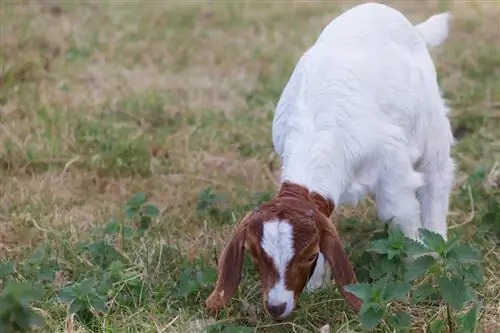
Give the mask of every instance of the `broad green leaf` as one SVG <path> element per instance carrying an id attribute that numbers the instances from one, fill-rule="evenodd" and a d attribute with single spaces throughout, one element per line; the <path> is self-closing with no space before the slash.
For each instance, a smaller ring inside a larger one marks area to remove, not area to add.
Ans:
<path id="1" fill-rule="evenodd" d="M 464 293 L 464 297 L 466 300 L 467 301 L 476 301 L 476 297 L 474 291 L 468 281 L 465 280 L 464 282 L 465 286 Z"/>
<path id="2" fill-rule="evenodd" d="M 411 318 L 409 314 L 405 312 L 400 311 L 393 314 L 391 318 L 392 324 L 395 328 L 400 329 L 405 329 L 410 327 L 411 325 Z"/>
<path id="3" fill-rule="evenodd" d="M 384 312 L 383 310 L 377 307 L 370 307 L 362 314 L 360 314 L 360 320 L 362 325 L 365 329 L 370 330 L 377 326 L 377 325 L 381 320 L 383 318 Z"/>
<path id="4" fill-rule="evenodd" d="M 405 251 L 408 256 L 414 256 L 429 253 L 429 249 L 426 248 L 423 244 L 419 242 L 409 238 L 405 238 Z"/>
<path id="5" fill-rule="evenodd" d="M 466 292 L 467 287 L 465 283 L 462 279 L 454 277 L 450 278 L 442 277 L 437 280 L 441 295 L 445 301 L 447 303 L 453 308 L 457 310 L 461 309 L 464 303 L 468 300 L 468 296 Z"/>
<path id="6" fill-rule="evenodd" d="M 388 238 L 388 242 L 391 248 L 396 249 L 403 249 L 404 245 L 404 242 L 405 238 L 403 233 L 400 227 L 394 227 L 389 234 Z"/>
<path id="7" fill-rule="evenodd" d="M 484 272 L 483 268 L 477 265 L 472 265 L 464 269 L 465 273 L 465 278 L 471 282 L 475 284 L 482 284 L 483 282 L 484 276 Z"/>
<path id="8" fill-rule="evenodd" d="M 363 301 L 363 302 L 360 309 L 359 314 L 360 315 L 364 314 L 367 310 L 371 309 L 373 306 L 377 306 L 377 304 L 369 301 Z"/>
<path id="9" fill-rule="evenodd" d="M 387 255 L 389 260 L 391 260 L 398 257 L 403 255 L 403 249 L 399 249 L 389 248 L 387 250 Z"/>
<path id="10" fill-rule="evenodd" d="M 159 214 L 159 210 L 155 205 L 149 204 L 147 204 L 142 207 L 142 212 L 143 214 L 153 218 L 158 216 Z"/>
<path id="11" fill-rule="evenodd" d="M 13 312 L 14 321 L 21 330 L 22 331 L 29 331 L 30 328 L 36 326 L 42 326 L 44 322 L 43 318 L 32 310 L 30 309 L 24 309 L 26 310 L 21 310 L 14 313 Z M 2 332 L 1 329 L 0 332 Z"/>
<path id="12" fill-rule="evenodd" d="M 446 331 L 446 327 L 445 323 L 442 319 L 438 319 L 431 322 L 429 329 L 430 327 L 430 333 L 445 333 Z"/>
<path id="13" fill-rule="evenodd" d="M 418 286 L 411 298 L 413 303 L 415 304 L 425 300 L 432 296 L 436 291 L 433 286 L 433 285 L 427 282 Z"/>
<path id="14" fill-rule="evenodd" d="M 63 288 L 62 288 L 57 295 L 61 303 L 69 303 L 75 299 L 76 298 L 76 294 L 72 286 L 68 286 Z"/>
<path id="15" fill-rule="evenodd" d="M 107 234 L 115 234 L 119 232 L 120 228 L 121 227 L 119 223 L 113 220 L 108 222 L 104 229 L 104 233 Z"/>
<path id="16" fill-rule="evenodd" d="M 109 272 L 105 272 L 101 278 L 97 287 L 96 291 L 100 294 L 108 294 L 112 289 L 113 285 L 113 281 L 116 281 L 115 282 L 120 280 L 120 273 L 119 273 L 114 276 Z"/>
<path id="17" fill-rule="evenodd" d="M 42 286 L 34 284 L 36 285 L 32 286 L 28 286 L 28 290 L 27 288 L 26 294 L 30 300 L 34 301 L 42 299 L 42 298 L 44 295 L 44 290 Z"/>
<path id="18" fill-rule="evenodd" d="M 42 266 L 36 274 L 39 281 L 44 281 L 51 282 L 55 280 L 55 270 L 51 267 L 46 266 Z"/>
<path id="19" fill-rule="evenodd" d="M 25 308 L 23 309 L 28 309 L 30 308 L 30 304 L 32 300 L 32 299 L 31 295 L 18 295 L 16 298 L 17 303 L 18 307 Z"/>
<path id="20" fill-rule="evenodd" d="M 32 313 L 27 319 L 30 326 L 34 327 L 38 326 L 39 327 L 43 326 L 45 322 L 43 317 L 35 313 Z"/>
<path id="21" fill-rule="evenodd" d="M 448 270 L 454 275 L 460 277 L 464 277 L 466 273 L 465 268 L 465 266 L 460 263 L 456 258 L 452 257 L 447 257 L 449 258 L 444 259 L 445 265 Z"/>
<path id="22" fill-rule="evenodd" d="M 113 260 L 109 266 L 109 270 L 114 274 L 121 274 L 121 271 L 124 269 L 123 264 L 120 260 Z"/>
<path id="23" fill-rule="evenodd" d="M 387 253 L 388 245 L 388 240 L 386 239 L 379 239 L 372 241 L 366 249 L 367 252 L 373 252 L 383 254 Z"/>
<path id="24" fill-rule="evenodd" d="M 27 331 L 29 328 L 29 317 L 31 314 L 24 311 L 18 311 L 13 314 L 14 320 L 17 325 L 21 330 L 22 331 Z"/>
<path id="25" fill-rule="evenodd" d="M 106 300 L 100 297 L 93 298 L 90 304 L 94 309 L 100 312 L 105 313 L 107 312 Z"/>
<path id="26" fill-rule="evenodd" d="M 443 250 L 446 244 L 442 236 L 437 233 L 434 232 L 427 229 L 420 229 L 420 232 L 422 239 L 423 242 L 427 248 L 435 252 L 442 254 L 442 250 Z"/>
<path id="27" fill-rule="evenodd" d="M 383 278 L 377 281 L 374 282 L 372 286 L 372 289 L 381 293 L 383 293 L 389 281 L 389 277 L 383 277 Z"/>
<path id="28" fill-rule="evenodd" d="M 389 282 L 389 276 L 385 276 L 373 284 L 372 284 L 370 292 L 370 300 L 376 303 L 378 303 L 384 299 L 386 294 L 386 289 Z"/>
<path id="29" fill-rule="evenodd" d="M 465 315 L 461 316 L 459 320 L 461 325 L 461 333 L 472 333 L 476 332 L 477 323 L 480 307 L 481 309 L 481 303 L 477 302 L 476 302 L 473 306 Z"/>
<path id="30" fill-rule="evenodd" d="M 352 284 L 344 286 L 344 290 L 352 294 L 361 300 L 365 301 L 369 300 L 371 296 L 372 286 L 368 284 L 364 283 L 360 284 Z"/>
<path id="31" fill-rule="evenodd" d="M 131 208 L 137 208 L 141 206 L 145 203 L 147 202 L 147 198 L 145 194 L 141 192 L 140 192 L 136 194 L 131 198 L 127 201 L 127 206 L 129 206 Z"/>
<path id="32" fill-rule="evenodd" d="M 414 261 L 408 264 L 406 268 L 405 279 L 407 281 L 412 281 L 420 277 L 425 274 L 428 269 L 436 262 L 435 258 L 429 255 L 425 255 L 418 258 Z"/>
<path id="33" fill-rule="evenodd" d="M 4 298 L 6 296 L 10 298 L 15 302 L 17 307 L 22 307 L 26 309 L 30 308 L 30 302 L 41 299 L 43 296 L 43 289 L 39 286 L 34 286 L 29 282 L 14 282 L 12 283 L 8 283 L 1 293 Z"/>
<path id="34" fill-rule="evenodd" d="M 388 284 L 386 291 L 386 299 L 388 302 L 396 300 L 401 300 L 405 299 L 409 292 L 410 292 L 411 286 L 409 283 L 405 282 L 392 282 Z"/>
<path id="35" fill-rule="evenodd" d="M 467 245 L 462 244 L 454 248 L 450 251 L 450 255 L 454 256 L 460 263 L 465 264 L 476 263 L 481 261 L 481 258 L 478 251 L 475 249 Z"/>
<path id="36" fill-rule="evenodd" d="M 10 297 L 8 297 L 2 296 L 4 297 L 0 297 L 0 318 L 8 316 L 12 309 L 15 305 L 11 300 Z M 2 332 L 1 329 L 0 332 Z"/>
<path id="37" fill-rule="evenodd" d="M 69 308 L 69 313 L 79 313 L 77 312 L 81 310 L 80 309 L 84 308 L 83 303 L 83 302 L 77 299 L 75 299 L 71 304 Z"/>
<path id="38" fill-rule="evenodd" d="M 392 277 L 396 276 L 399 266 L 397 265 L 399 264 L 394 261 L 386 257 L 382 257 L 379 264 L 374 267 L 373 270 L 373 277 L 376 279 L 380 278 L 385 275 Z"/>
<path id="39" fill-rule="evenodd" d="M 93 294 L 95 290 L 95 286 L 97 285 L 97 280 L 95 275 L 94 275 L 89 278 L 86 279 L 82 282 L 81 283 L 79 287 L 81 291 L 87 294 Z"/>
<path id="40" fill-rule="evenodd" d="M 446 241 L 444 246 L 443 249 L 444 250 L 443 253 L 449 252 L 457 247 L 457 245 L 459 241 L 459 236 L 457 235 L 451 235 L 447 241 Z"/>

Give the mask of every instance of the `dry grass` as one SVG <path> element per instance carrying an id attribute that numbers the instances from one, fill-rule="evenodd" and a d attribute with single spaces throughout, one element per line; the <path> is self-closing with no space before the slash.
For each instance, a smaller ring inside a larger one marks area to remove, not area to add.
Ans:
<path id="1" fill-rule="evenodd" d="M 272 149 L 270 120 L 279 94 L 299 56 L 314 40 L 323 26 L 335 15 L 357 2 L 344 0 L 325 2 L 244 1 L 228 2 L 191 2 L 183 4 L 177 1 L 105 2 L 14 1 L 1 3 L 0 78 L 0 181 L 3 192 L 0 196 L 0 258 L 25 257 L 33 247 L 61 236 L 70 244 L 89 238 L 92 230 L 120 212 L 122 204 L 134 193 L 144 191 L 162 212 L 156 227 L 164 239 L 176 239 L 182 251 L 193 258 L 208 247 L 220 248 L 232 228 L 233 223 L 221 224 L 200 216 L 195 209 L 200 191 L 208 187 L 226 196 L 228 207 L 242 207 L 255 192 L 272 193 L 276 188 L 264 171 Z M 450 40 L 434 54 L 441 83 L 453 109 L 452 120 L 455 127 L 466 128 L 468 132 L 453 151 L 460 167 L 459 181 L 469 176 L 479 165 L 488 168 L 483 190 L 498 199 L 500 182 L 500 9 L 497 1 L 401 1 L 386 2 L 405 12 L 411 21 L 417 22 L 441 9 L 450 8 L 455 16 Z M 499 238 L 479 221 L 486 204 L 464 185 L 453 193 L 450 217 L 451 228 L 483 249 L 487 280 L 482 291 L 486 307 L 481 320 L 484 333 L 500 330 L 500 259 Z M 261 323 L 269 332 L 285 330 L 304 332 L 311 328 L 303 322 L 332 321 L 341 332 L 358 327 L 352 315 L 339 305 L 323 300 L 326 305 L 308 304 L 309 313 L 302 322 L 276 325 L 268 321 Z M 167 332 L 193 331 L 205 317 L 201 307 L 182 310 L 182 304 L 176 304 L 180 312 L 173 316 L 152 315 L 137 314 L 132 330 Z M 367 221 L 374 216 L 371 204 L 365 203 L 354 210 L 344 208 L 343 216 Z M 49 331 L 88 332 L 76 322 L 73 329 L 67 329 L 64 316 L 52 316 Z M 132 315 L 121 322 L 109 324 L 118 332 L 135 320 Z M 314 305 L 326 308 L 334 319 L 314 315 Z M 240 296 L 260 307 L 260 300 L 247 291 Z M 427 309 L 418 309 L 414 316 L 418 319 Z"/>

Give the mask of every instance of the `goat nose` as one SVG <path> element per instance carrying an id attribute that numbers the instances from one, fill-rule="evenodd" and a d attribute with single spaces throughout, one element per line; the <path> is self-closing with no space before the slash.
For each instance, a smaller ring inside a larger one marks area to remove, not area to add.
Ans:
<path id="1" fill-rule="evenodd" d="M 267 306 L 268 311 L 272 316 L 276 318 L 281 316 L 284 312 L 286 308 L 286 303 L 276 304 L 278 305 L 273 305 L 268 303 Z"/>

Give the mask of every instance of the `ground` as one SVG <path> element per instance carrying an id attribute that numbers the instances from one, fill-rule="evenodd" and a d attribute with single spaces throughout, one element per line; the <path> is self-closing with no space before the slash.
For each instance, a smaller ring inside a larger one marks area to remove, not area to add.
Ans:
<path id="1" fill-rule="evenodd" d="M 305 297 L 294 317 L 284 322 L 272 322 L 264 313 L 252 265 L 245 265 L 249 277 L 239 290 L 228 313 L 216 317 L 205 312 L 203 302 L 213 287 L 215 259 L 235 225 L 246 211 L 275 192 L 276 170 L 267 172 L 272 149 L 271 126 L 275 104 L 297 60 L 329 20 L 358 1 L 301 2 L 267 1 L 211 1 L 207 2 L 145 1 L 56 2 L 55 1 L 7 1 L 0 4 L 0 173 L 0 257 L 3 263 L 15 263 L 15 279 L 41 280 L 40 272 L 47 272 L 55 292 L 94 276 L 100 281 L 111 265 L 119 276 L 107 292 L 111 295 L 106 316 L 90 311 L 71 316 L 67 304 L 49 294 L 34 304 L 35 311 L 45 319 L 44 332 L 196 332 L 215 322 L 236 325 L 251 332 L 314 332 L 327 323 L 334 332 L 359 331 L 359 321 L 334 288 Z M 479 332 L 500 331 L 500 235 L 498 226 L 500 217 L 500 10 L 498 1 L 400 1 L 385 2 L 403 11 L 414 24 L 437 12 L 451 8 L 454 18 L 449 41 L 433 53 L 441 86 L 452 109 L 451 120 L 459 141 L 452 151 L 459 167 L 449 215 L 450 232 L 481 251 L 485 273 L 484 282 L 477 290 L 483 301 Z M 337 224 L 350 253 L 360 253 L 370 235 L 377 231 L 373 206 L 368 199 L 356 208 L 342 208 Z M 153 205 L 145 208 L 152 215 L 159 213 L 149 224 L 148 218 L 127 217 L 125 205 L 130 198 L 140 202 L 142 192 Z M 444 307 L 411 309 L 415 331 L 421 331 L 432 314 L 441 314 Z"/>

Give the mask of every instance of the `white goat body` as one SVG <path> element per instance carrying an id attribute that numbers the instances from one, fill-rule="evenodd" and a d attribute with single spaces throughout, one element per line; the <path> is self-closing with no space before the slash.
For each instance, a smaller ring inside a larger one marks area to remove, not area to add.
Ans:
<path id="1" fill-rule="evenodd" d="M 407 237 L 419 240 L 418 229 L 423 227 L 447 237 L 446 215 L 454 171 L 454 164 L 450 154 L 453 139 L 447 108 L 441 96 L 433 62 L 427 48 L 441 44 L 447 38 L 450 13 L 445 13 L 433 16 L 426 21 L 414 26 L 398 11 L 383 4 L 369 3 L 353 7 L 334 19 L 325 27 L 316 41 L 299 60 L 279 100 L 273 124 L 273 143 L 282 165 L 281 180 L 301 185 L 332 200 L 337 207 L 345 203 L 356 205 L 367 193 L 374 196 L 379 218 L 399 225 Z"/>
<path id="2" fill-rule="evenodd" d="M 419 240 L 419 228 L 431 229 L 446 238 L 447 229 L 446 218 L 454 168 L 450 153 L 453 139 L 446 108 L 438 87 L 435 68 L 427 48 L 441 44 L 447 38 L 449 13 L 436 15 L 415 27 L 399 12 L 385 5 L 369 3 L 360 5 L 348 10 L 330 22 L 310 49 L 300 58 L 280 98 L 273 123 L 273 143 L 282 165 L 280 192 L 276 196 L 245 216 L 234 232 L 219 258 L 216 287 L 206 301 L 207 309 L 220 310 L 233 295 L 240 281 L 245 249 L 249 251 L 260 275 L 265 306 L 274 318 L 285 318 L 293 311 L 304 287 L 308 290 L 316 289 L 329 280 L 331 272 L 344 296 L 354 309 L 360 310 L 361 302 L 341 288 L 357 280 L 334 224 L 328 219 L 334 208 L 346 203 L 355 204 L 369 193 L 374 195 L 379 218 L 399 225 L 407 237 Z"/>

